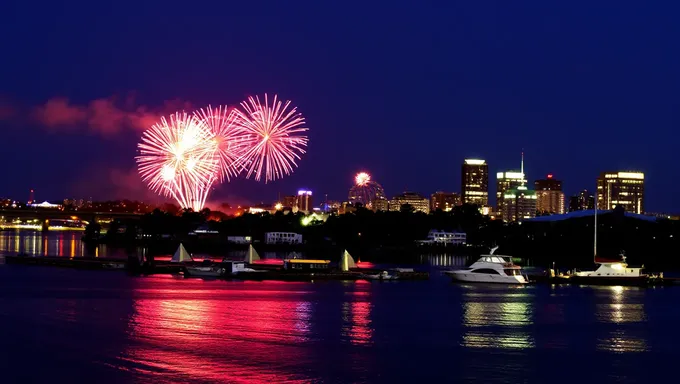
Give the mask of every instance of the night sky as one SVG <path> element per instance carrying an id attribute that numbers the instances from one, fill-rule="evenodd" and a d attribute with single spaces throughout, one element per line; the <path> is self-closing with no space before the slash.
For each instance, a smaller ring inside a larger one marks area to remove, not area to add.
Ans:
<path id="1" fill-rule="evenodd" d="M 408 189 L 428 195 L 436 190 L 460 191 L 460 165 L 467 156 L 487 159 L 495 184 L 495 172 L 519 167 L 521 149 L 526 153 L 525 169 L 530 182 L 551 173 L 563 180 L 567 195 L 585 188 L 593 189 L 599 172 L 607 170 L 639 170 L 646 173 L 646 210 L 680 212 L 678 147 L 680 115 L 680 3 L 628 1 L 382 1 L 190 1 L 40 2 L 7 0 L 0 5 L 0 119 L 2 171 L 0 195 L 26 200 L 29 188 L 36 188 L 36 199 L 147 197 L 133 163 L 138 137 L 149 116 L 184 107 L 239 103 L 249 95 L 276 94 L 293 102 L 308 120 L 310 144 L 294 175 L 269 184 L 244 179 L 221 185 L 212 200 L 270 201 L 301 188 L 311 188 L 319 200 L 327 192 L 332 199 L 345 199 L 356 171 L 368 170 L 390 196 Z"/>

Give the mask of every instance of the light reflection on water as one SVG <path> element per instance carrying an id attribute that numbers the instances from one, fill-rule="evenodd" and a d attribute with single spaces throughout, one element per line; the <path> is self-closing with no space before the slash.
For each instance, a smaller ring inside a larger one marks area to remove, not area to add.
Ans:
<path id="1" fill-rule="evenodd" d="M 304 351 L 296 345 L 308 341 L 310 332 L 309 324 L 313 309 L 311 303 L 305 299 L 307 292 L 298 290 L 287 291 L 289 298 L 282 300 L 280 291 L 270 290 L 248 290 L 249 284 L 244 284 L 243 289 L 219 289 L 220 282 L 169 280 L 166 284 L 176 285 L 178 290 L 188 285 L 196 285 L 195 289 L 184 289 L 180 291 L 167 287 L 156 292 L 152 289 L 144 291 L 134 303 L 134 314 L 131 319 L 129 333 L 134 342 L 119 358 L 126 363 L 133 363 L 136 371 L 162 373 L 164 381 L 193 380 L 216 382 L 229 377 L 230 382 L 262 382 L 275 381 L 286 369 L 287 365 L 296 364 L 305 359 Z M 286 378 L 296 382 L 295 374 Z M 214 284 L 216 289 L 207 288 L 206 284 Z"/>
<path id="2" fill-rule="evenodd" d="M 125 258 L 126 255 L 124 251 L 117 250 L 109 251 L 106 245 L 101 245 L 89 248 L 81 241 L 82 232 L 76 232 L 64 231 L 43 233 L 39 231 L 13 230 L 11 231 L 0 231 L 0 254 L 13 254 L 24 253 L 37 256 L 49 256 L 78 257 L 86 256 L 103 257 L 118 257 Z"/>
<path id="3" fill-rule="evenodd" d="M 48 370 L 29 370 L 33 382 L 45 382 L 53 369 L 64 375 L 71 374 L 74 363 L 117 374 L 115 382 L 352 382 L 531 382 L 543 376 L 542 366 L 560 373 L 576 366 L 586 366 L 589 374 L 625 382 L 642 381 L 629 362 L 640 359 L 650 366 L 660 354 L 674 351 L 677 342 L 674 330 L 680 314 L 673 303 L 680 300 L 677 288 L 650 290 L 632 288 L 608 287 L 455 285 L 443 280 L 395 283 L 347 282 L 304 283 L 216 281 L 159 276 L 133 278 L 114 272 L 96 272 L 0 265 L 0 272 L 0 339 L 13 350 L 0 364 L 19 364 L 27 356 L 35 356 L 43 365 L 48 358 L 60 357 Z M 430 363 L 456 355 L 457 366 Z M 63 382 L 98 382 L 94 376 L 86 376 Z"/>
<path id="4" fill-rule="evenodd" d="M 499 291 L 493 290 L 484 293 L 474 291 L 473 287 L 464 293 L 463 313 L 464 331 L 461 344 L 466 347 L 476 348 L 526 349 L 535 347 L 535 342 L 528 330 L 528 326 L 532 324 L 531 315 L 533 311 L 533 306 L 525 301 L 530 297 L 526 292 L 510 293 L 506 290 Z M 507 301 L 490 301 L 497 299 L 500 294 Z"/>

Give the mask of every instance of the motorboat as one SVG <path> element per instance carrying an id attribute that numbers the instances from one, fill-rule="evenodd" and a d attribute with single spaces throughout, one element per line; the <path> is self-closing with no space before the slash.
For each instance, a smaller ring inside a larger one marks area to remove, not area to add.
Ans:
<path id="1" fill-rule="evenodd" d="M 468 282 L 491 283 L 516 284 L 525 284 L 529 282 L 523 272 L 521 267 L 514 264 L 511 256 L 499 255 L 495 255 L 494 253 L 498 247 L 494 247 L 488 255 L 483 255 L 475 262 L 468 267 L 463 269 L 447 271 L 444 273 L 455 281 Z"/>
<path id="2" fill-rule="evenodd" d="M 225 270 L 223 266 L 210 260 L 204 260 L 201 264 L 197 265 L 185 265 L 186 273 L 188 276 L 199 277 L 219 277 L 224 275 Z"/>
<path id="3" fill-rule="evenodd" d="M 371 280 L 381 280 L 379 281 L 388 280 L 395 280 L 399 278 L 398 275 L 389 273 L 388 271 L 382 271 L 382 272 L 375 274 L 365 274 L 362 276 L 366 279 Z"/>

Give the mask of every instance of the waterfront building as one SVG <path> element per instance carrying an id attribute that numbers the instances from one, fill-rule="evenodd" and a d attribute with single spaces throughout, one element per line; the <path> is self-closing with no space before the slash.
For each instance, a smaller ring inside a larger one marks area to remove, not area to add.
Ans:
<path id="1" fill-rule="evenodd" d="M 504 196 L 503 213 L 503 220 L 509 222 L 517 221 L 520 222 L 525 219 L 536 217 L 537 204 L 537 198 L 536 191 L 530 190 L 525 186 L 519 186 L 505 192 Z"/>
<path id="2" fill-rule="evenodd" d="M 228 243 L 237 244 L 248 244 L 252 243 L 252 237 L 250 236 L 227 236 L 227 241 Z"/>
<path id="3" fill-rule="evenodd" d="M 421 244 L 436 245 L 466 245 L 466 233 L 462 232 L 446 232 L 442 230 L 430 230 L 428 234 L 427 240 L 420 241 Z"/>
<path id="4" fill-rule="evenodd" d="M 563 214 L 565 210 L 564 194 L 562 190 L 562 182 L 549 173 L 545 179 L 536 180 L 534 184 L 537 197 L 537 211 L 542 213 L 559 214 Z"/>
<path id="5" fill-rule="evenodd" d="M 412 206 L 415 211 L 423 212 L 427 214 L 430 212 L 430 200 L 416 193 L 410 192 L 404 192 L 403 194 L 393 197 L 389 204 L 389 211 L 400 211 L 404 205 L 408 205 Z"/>
<path id="6" fill-rule="evenodd" d="M 430 202 L 430 207 L 431 211 L 435 211 L 439 209 L 445 212 L 452 211 L 453 207 L 461 205 L 461 201 L 460 197 L 457 193 L 453 193 L 438 191 L 431 195 Z"/>
<path id="7" fill-rule="evenodd" d="M 462 165 L 461 194 L 463 204 L 475 204 L 481 206 L 488 205 L 488 166 L 485 160 L 477 159 L 465 159 Z"/>
<path id="8" fill-rule="evenodd" d="M 644 173 L 640 172 L 622 171 L 617 172 L 602 172 L 600 176 L 597 180 L 597 194 L 596 203 L 598 209 L 610 210 L 616 207 L 622 207 L 625 211 L 640 214 L 644 213 Z"/>
<path id="9" fill-rule="evenodd" d="M 265 240 L 266 244 L 302 244 L 302 235 L 297 233 L 287 232 L 266 232 L 265 235 Z"/>

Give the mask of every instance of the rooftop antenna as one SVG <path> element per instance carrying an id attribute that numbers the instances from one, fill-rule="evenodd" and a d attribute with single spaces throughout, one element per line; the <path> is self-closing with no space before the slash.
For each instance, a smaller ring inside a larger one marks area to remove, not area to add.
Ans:
<path id="1" fill-rule="evenodd" d="M 522 185 L 526 184 L 525 183 L 524 166 L 524 153 L 522 148 L 521 157 L 521 169 Z"/>

